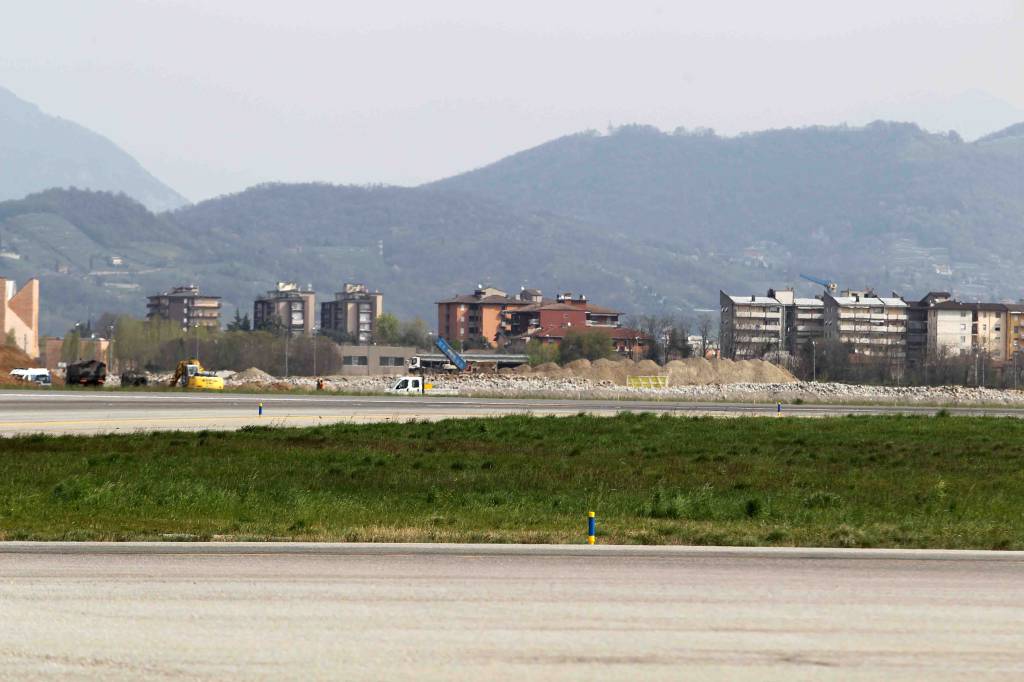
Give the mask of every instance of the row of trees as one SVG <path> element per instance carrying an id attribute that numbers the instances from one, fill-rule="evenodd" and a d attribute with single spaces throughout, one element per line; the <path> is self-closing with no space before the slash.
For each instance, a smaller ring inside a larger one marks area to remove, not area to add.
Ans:
<path id="1" fill-rule="evenodd" d="M 201 327 L 184 329 L 176 322 L 160 319 L 147 320 L 105 314 L 94 323 L 76 328 L 66 334 L 61 352 L 62 360 L 69 362 L 96 356 L 94 333 L 114 340 L 109 352 L 118 367 L 156 371 L 173 369 L 182 358 L 197 357 L 210 368 L 239 370 L 251 367 L 258 367 L 275 375 L 294 374 L 308 375 L 334 373 L 341 369 L 342 354 L 339 344 L 351 343 L 352 339 L 318 335 L 313 337 L 291 336 L 281 327 L 254 330 L 246 317 L 236 316 L 226 330 Z M 392 315 L 381 315 L 374 343 L 428 348 L 431 342 L 426 325 L 422 320 L 400 321 Z"/>
<path id="2" fill-rule="evenodd" d="M 382 345 L 392 345 L 413 346 L 419 348 L 431 347 L 432 342 L 427 324 L 421 319 L 401 320 L 391 313 L 383 313 L 377 318 L 375 331 L 371 343 Z M 227 326 L 228 332 L 240 332 L 261 331 L 276 335 L 285 335 L 286 325 L 276 317 L 254 326 L 247 313 L 243 315 L 237 309 L 234 318 Z M 322 330 L 322 334 L 337 343 L 357 345 L 361 343 L 358 336 L 335 330 Z"/>
<path id="3" fill-rule="evenodd" d="M 979 386 L 994 388 L 1013 388 L 1024 387 L 1024 360 L 1020 359 L 1003 362 L 984 352 L 968 354 L 935 353 L 921 359 L 901 357 L 871 357 L 854 354 L 850 347 L 839 342 L 824 340 L 804 348 L 800 353 L 790 356 L 786 367 L 800 379 L 862 384 L 939 386 L 946 385 Z"/>
<path id="4" fill-rule="evenodd" d="M 578 331 L 573 330 L 567 333 L 560 344 L 546 343 L 535 339 L 530 341 L 526 346 L 526 353 L 529 359 L 529 363 L 534 366 L 551 362 L 565 364 L 579 359 L 596 360 L 610 358 L 614 353 L 608 335 L 596 330 Z"/>

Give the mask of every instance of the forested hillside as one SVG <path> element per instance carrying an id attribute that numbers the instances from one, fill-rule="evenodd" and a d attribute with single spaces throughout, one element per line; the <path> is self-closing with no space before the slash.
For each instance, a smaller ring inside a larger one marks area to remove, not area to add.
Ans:
<path id="1" fill-rule="evenodd" d="M 144 314 L 146 296 L 182 283 L 198 283 L 204 291 L 223 296 L 226 317 L 238 307 L 250 312 L 253 299 L 279 280 L 294 280 L 328 298 L 347 281 L 359 281 L 385 292 L 385 309 L 404 317 L 420 316 L 434 324 L 434 301 L 488 282 L 513 289 L 528 285 L 552 290 L 572 290 L 629 312 L 663 307 L 667 293 L 697 301 L 701 293 L 696 282 L 712 279 L 711 269 L 700 263 L 682 262 L 674 255 L 620 234 L 603 234 L 582 223 L 544 212 L 515 211 L 469 194 L 426 188 L 370 188 L 311 185 L 266 185 L 170 213 L 155 215 L 125 196 L 57 189 L 0 205 L 0 230 L 5 246 L 21 259 L 0 261 L 9 277 L 41 276 L 45 330 L 59 334 L 69 325 L 107 311 Z M 123 258 L 123 264 L 111 265 L 111 257 Z"/>
<path id="2" fill-rule="evenodd" d="M 484 168 L 433 184 L 436 188 L 461 190 L 529 209 L 555 211 L 611 232 L 627 233 L 682 253 L 712 259 L 755 286 L 761 282 L 794 283 L 799 272 L 814 271 L 852 287 L 867 285 L 913 294 L 935 287 L 959 290 L 965 296 L 1021 296 L 1024 286 L 1017 278 L 1017 264 L 1024 251 L 1020 237 L 1024 224 L 1024 125 L 1017 125 L 968 144 L 955 135 L 930 135 L 912 124 L 878 122 L 863 128 L 829 127 L 777 130 L 723 139 L 708 131 L 664 133 L 642 125 L 620 128 L 605 136 L 591 133 L 568 136 L 515 155 Z M 709 297 L 717 285 L 709 281 L 704 285 Z"/>
<path id="3" fill-rule="evenodd" d="M 520 286 L 577 292 L 628 313 L 667 312 L 696 316 L 698 309 L 717 309 L 717 289 L 746 293 L 795 283 L 808 295 L 818 288 L 797 279 L 800 271 L 832 278 L 849 287 L 869 286 L 916 297 L 931 289 L 951 290 L 961 298 L 1020 298 L 1024 292 L 1018 265 L 1024 257 L 1024 131 L 1019 125 L 966 144 L 953 135 L 930 135 L 911 125 L 878 123 L 864 128 L 810 128 L 721 138 L 707 132 L 666 134 L 644 127 L 625 128 L 608 135 L 582 134 L 559 139 L 470 173 L 419 188 L 271 184 L 156 215 L 125 195 L 57 189 L 0 204 L 0 238 L 3 248 L 19 257 L 0 260 L 3 273 L 14 277 L 42 276 L 45 331 L 61 332 L 70 324 L 105 311 L 143 314 L 146 295 L 191 281 L 224 298 L 226 317 L 280 280 L 294 280 L 328 298 L 347 281 L 359 281 L 385 292 L 385 309 L 402 317 L 420 316 L 433 324 L 434 300 L 486 283 L 514 290 Z"/>

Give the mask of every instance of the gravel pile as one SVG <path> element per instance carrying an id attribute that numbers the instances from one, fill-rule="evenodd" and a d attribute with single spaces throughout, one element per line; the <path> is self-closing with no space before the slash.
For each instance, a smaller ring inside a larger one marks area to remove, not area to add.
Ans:
<path id="1" fill-rule="evenodd" d="M 552 364 L 503 370 L 497 373 L 434 376 L 429 378 L 437 389 L 454 390 L 465 396 L 486 396 L 614 399 L 619 398 L 701 401 L 773 402 L 876 403 L 1024 406 L 1024 392 L 954 386 L 932 387 L 891 387 L 796 381 L 788 372 L 767 362 L 691 359 L 671 362 L 664 367 L 648 362 L 579 360 L 562 367 Z M 257 368 L 250 368 L 235 374 L 227 373 L 226 386 L 276 391 L 315 390 L 317 380 L 312 377 L 277 378 Z M 380 393 L 392 388 L 397 378 L 393 376 L 326 376 L 324 380 L 324 391 L 352 393 Z M 639 389 L 626 387 L 626 376 L 669 376 L 668 387 L 663 389 Z M 150 385 L 167 385 L 171 374 L 150 374 Z M 118 378 L 111 374 L 107 386 L 116 387 Z"/>
<path id="2" fill-rule="evenodd" d="M 577 360 L 561 367 L 553 363 L 545 363 L 534 368 L 523 366 L 498 372 L 505 376 L 527 376 L 554 379 L 575 378 L 586 379 L 598 384 L 609 383 L 625 387 L 628 376 L 668 376 L 669 385 L 702 385 L 740 383 L 788 383 L 797 381 L 788 371 L 766 361 L 754 360 L 733 361 L 728 359 L 691 358 L 684 360 L 674 360 L 661 367 L 649 359 L 636 362 L 627 359 L 614 361 L 606 359 L 591 362 L 585 359 Z"/>
<path id="3" fill-rule="evenodd" d="M 226 380 L 226 384 L 240 385 L 247 383 L 268 384 L 277 380 L 271 375 L 256 367 L 252 367 L 232 375 Z"/>

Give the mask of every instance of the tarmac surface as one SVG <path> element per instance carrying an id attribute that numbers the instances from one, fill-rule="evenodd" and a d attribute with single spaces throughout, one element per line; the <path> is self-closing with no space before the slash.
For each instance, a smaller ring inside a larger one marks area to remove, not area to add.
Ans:
<path id="1" fill-rule="evenodd" d="M 503 399 L 464 397 L 364 396 L 213 393 L 127 392 L 107 390 L 86 391 L 0 390 L 0 436 L 36 433 L 77 434 L 163 430 L 230 430 L 249 425 L 302 426 L 342 422 L 359 423 L 528 414 L 565 416 L 585 412 L 598 415 L 613 415 L 622 411 L 715 416 L 779 416 L 774 404 L 621 400 Z M 855 414 L 934 414 L 939 408 L 921 406 L 784 404 L 781 417 L 816 417 Z M 950 414 L 1024 417 L 1024 410 L 995 407 L 948 408 Z M 264 405 L 263 416 L 257 414 L 260 402 Z"/>
<path id="2" fill-rule="evenodd" d="M 0 675 L 6 679 L 152 679 L 681 680 L 867 680 L 1020 679 L 1024 674 L 1024 554 L 1000 552 L 474 545 L 143 544 L 2 543 L 0 551 Z"/>

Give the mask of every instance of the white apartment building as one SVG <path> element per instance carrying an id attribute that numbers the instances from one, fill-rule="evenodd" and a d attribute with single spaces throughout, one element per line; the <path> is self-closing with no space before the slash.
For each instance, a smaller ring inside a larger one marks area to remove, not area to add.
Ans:
<path id="1" fill-rule="evenodd" d="M 733 296 L 720 291 L 721 316 L 720 321 L 721 348 L 723 357 L 734 359 L 776 358 L 784 349 L 784 321 L 783 304 L 773 296 Z"/>
<path id="2" fill-rule="evenodd" d="M 869 291 L 847 291 L 837 297 L 827 292 L 824 295 L 824 333 L 826 340 L 840 343 L 850 348 L 854 355 L 892 358 L 897 359 L 905 358 L 907 342 L 908 304 L 900 297 L 879 297 Z"/>
<path id="3" fill-rule="evenodd" d="M 993 303 L 965 303 L 952 301 L 935 304 L 928 312 L 928 352 L 930 356 L 970 354 L 976 352 L 983 353 L 1000 362 L 1007 359 L 1012 345 L 1007 341 L 1011 334 L 1007 317 L 1008 309 L 1006 305 Z"/>

